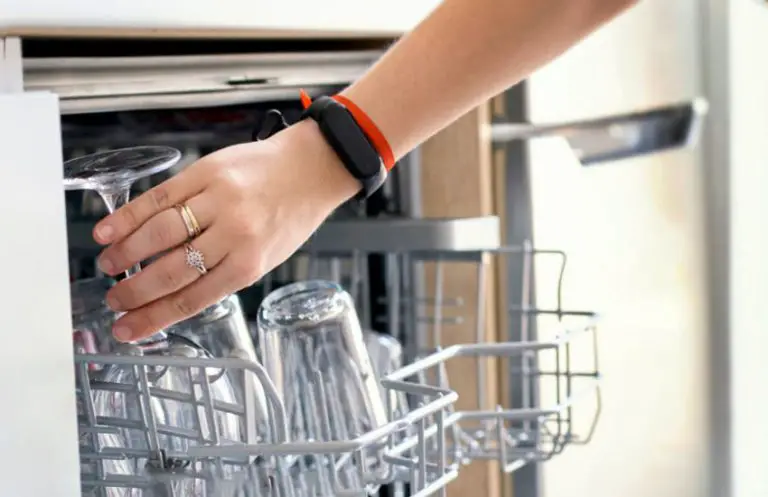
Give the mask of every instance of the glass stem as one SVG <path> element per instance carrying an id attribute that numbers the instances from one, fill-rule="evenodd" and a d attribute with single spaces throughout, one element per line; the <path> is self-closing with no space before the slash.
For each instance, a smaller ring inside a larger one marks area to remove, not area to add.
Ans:
<path id="1" fill-rule="evenodd" d="M 130 186 L 120 187 L 113 190 L 106 190 L 98 191 L 105 204 L 107 209 L 110 214 L 128 203 L 130 196 Z M 141 264 L 137 264 L 125 272 L 127 278 L 141 271 Z"/>
<path id="2" fill-rule="evenodd" d="M 105 189 L 98 192 L 105 204 L 107 209 L 110 214 L 128 203 L 130 196 L 130 184 L 123 187 L 117 187 L 113 189 Z M 165 332 L 161 331 L 153 335 L 134 343 L 141 345 L 152 343 L 165 340 L 167 336 Z M 141 267 L 139 263 L 125 272 L 127 279 L 141 271 Z"/>

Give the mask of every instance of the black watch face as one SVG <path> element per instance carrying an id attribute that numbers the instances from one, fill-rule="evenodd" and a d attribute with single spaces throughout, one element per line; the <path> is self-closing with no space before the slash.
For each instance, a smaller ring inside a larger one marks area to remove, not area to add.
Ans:
<path id="1" fill-rule="evenodd" d="M 323 123 L 328 130 L 336 143 L 331 145 L 342 158 L 348 168 L 352 167 L 356 170 L 351 172 L 359 179 L 370 178 L 381 174 L 381 160 L 378 153 L 346 109 L 334 105 L 325 109 L 322 118 Z M 331 136 L 326 135 L 330 140 Z"/>

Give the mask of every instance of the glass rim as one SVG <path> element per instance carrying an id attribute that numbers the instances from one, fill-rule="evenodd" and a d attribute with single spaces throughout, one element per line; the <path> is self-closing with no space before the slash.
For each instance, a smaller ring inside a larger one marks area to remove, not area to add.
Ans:
<path id="1" fill-rule="evenodd" d="M 394 336 L 376 331 L 372 329 L 363 329 L 363 335 L 366 342 L 374 341 L 376 344 L 381 345 L 389 349 L 396 354 L 402 354 L 403 350 L 402 343 Z"/>
<path id="2" fill-rule="evenodd" d="M 341 285 L 332 281 L 318 279 L 296 282 L 278 288 L 267 295 L 260 305 L 257 315 L 257 322 L 259 329 L 265 326 L 272 327 L 281 327 L 305 324 L 309 325 L 319 323 L 323 320 L 335 317 L 345 309 L 355 310 L 351 297 Z M 296 308 L 292 304 L 312 297 L 313 295 L 323 299 L 315 302 L 314 307 L 305 313 L 295 313 Z M 310 314 L 320 314 L 324 319 L 319 319 Z"/>

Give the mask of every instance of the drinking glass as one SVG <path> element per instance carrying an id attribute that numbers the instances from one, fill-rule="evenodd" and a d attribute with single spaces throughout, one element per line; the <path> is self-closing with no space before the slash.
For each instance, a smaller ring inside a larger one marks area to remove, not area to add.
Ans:
<path id="1" fill-rule="evenodd" d="M 391 335 L 381 333 L 371 330 L 365 330 L 363 334 L 367 350 L 371 359 L 373 370 L 379 380 L 400 369 L 403 365 L 403 348 L 401 342 Z M 406 392 L 387 389 L 382 386 L 381 391 L 382 401 L 387 408 L 391 421 L 403 418 L 410 410 Z M 394 433 L 392 442 L 395 446 L 404 441 L 409 434 L 413 433 L 413 425 L 406 429 Z M 394 482 L 392 488 L 394 495 L 405 495 L 404 482 Z"/>
<path id="2" fill-rule="evenodd" d="M 125 431 L 109 425 L 121 408 L 112 402 L 113 398 L 108 390 L 92 389 L 91 379 L 116 383 L 122 382 L 123 369 L 104 370 L 103 365 L 91 363 L 86 365 L 87 372 L 78 371 L 77 407 L 80 424 L 81 479 L 83 483 L 83 496 L 88 497 L 140 497 L 138 489 L 117 485 L 109 486 L 113 479 L 126 479 L 137 473 L 133 458 L 126 456 L 99 457 L 105 450 L 119 450 L 129 447 Z M 114 321 L 114 314 L 104 303 L 105 295 L 115 281 L 105 278 L 91 278 L 73 283 L 70 287 L 73 329 L 73 342 L 75 353 L 84 354 L 110 353 L 114 351 L 113 342 L 109 340 L 111 327 Z"/>
<path id="3" fill-rule="evenodd" d="M 163 432 L 159 439 L 159 446 L 169 456 L 171 469 L 180 465 L 185 467 L 189 448 L 196 445 L 242 443 L 241 419 L 238 415 L 216 409 L 207 412 L 205 405 L 217 402 L 235 406 L 237 401 L 233 386 L 225 372 L 215 368 L 191 368 L 170 366 L 153 371 L 152 383 L 158 390 L 158 396 L 165 418 L 165 423 L 158 423 L 158 431 Z M 192 358 L 208 359 L 212 356 L 199 346 L 181 337 L 170 335 L 163 348 L 150 350 L 147 354 Z M 202 497 L 206 495 L 205 481 L 199 479 L 173 481 L 173 495 Z M 206 464 L 192 468 L 196 473 L 201 470 L 214 471 L 220 477 L 230 477 L 239 471 L 239 464 L 233 461 L 213 466 Z"/>
<path id="4" fill-rule="evenodd" d="M 111 365 L 107 367 L 91 386 L 93 409 L 104 427 L 118 428 L 111 432 L 120 434 L 120 439 L 113 438 L 102 443 L 102 447 L 124 448 L 131 465 L 126 469 L 125 464 L 118 466 L 119 472 L 112 467 L 106 469 L 114 474 L 147 476 L 160 470 L 175 471 L 188 465 L 187 453 L 191 446 L 202 444 L 242 443 L 241 419 L 237 414 L 217 409 L 207 411 L 204 404 L 236 406 L 235 392 L 227 376 L 220 370 L 213 368 L 195 368 L 171 366 L 145 367 L 146 379 L 142 378 L 134 366 Z M 211 358 L 207 352 L 179 337 L 171 336 L 166 340 L 146 345 L 120 344 L 118 353 L 124 355 L 200 358 Z M 187 477 L 170 481 L 172 495 L 201 496 L 206 495 L 205 480 Z M 237 460 L 216 466 L 206 463 L 193 468 L 195 472 L 212 471 L 219 477 L 231 477 L 245 466 Z M 136 386 L 145 382 L 151 389 L 148 406 Z M 165 467 L 158 468 L 149 464 L 160 451 L 164 452 Z"/>
<path id="5" fill-rule="evenodd" d="M 351 440 L 386 424 L 388 420 L 377 379 L 368 354 L 352 298 L 337 284 L 325 281 L 310 281 L 290 284 L 273 292 L 262 302 L 258 314 L 259 345 L 262 362 L 284 404 L 291 441 L 338 441 Z M 374 490 L 371 482 L 360 480 L 360 468 L 365 475 L 378 476 L 381 446 L 366 448 L 356 468 L 353 461 L 331 456 L 297 461 L 305 470 L 298 485 L 311 495 L 333 495 L 334 488 L 329 488 L 328 482 L 339 475 L 343 487 L 348 490 L 365 487 L 370 491 Z"/>
<path id="6" fill-rule="evenodd" d="M 78 409 L 80 417 L 81 453 L 95 454 L 97 463 L 81 464 L 85 484 L 102 479 L 101 486 L 92 486 L 85 494 L 97 497 L 129 497 L 150 496 L 130 487 L 131 476 L 148 476 L 150 454 L 165 451 L 169 471 L 186 458 L 185 454 L 192 444 L 240 443 L 244 441 L 240 416 L 218 409 L 208 412 L 200 402 L 207 397 L 222 405 L 236 406 L 238 401 L 230 378 L 220 370 L 205 368 L 145 366 L 147 386 L 154 389 L 147 406 L 137 386 L 142 384 L 141 368 L 114 364 L 101 367 L 88 364 L 78 372 Z M 105 304 L 105 295 L 114 282 L 106 278 L 92 278 L 71 284 L 73 334 L 76 352 L 144 356 L 178 356 L 192 358 L 211 358 L 202 347 L 182 337 L 170 336 L 166 339 L 144 344 L 119 344 L 112 338 L 111 327 L 116 315 Z M 194 478 L 181 478 L 171 481 L 173 495 L 205 496 L 205 480 Z M 238 463 L 221 465 L 218 469 L 218 477 L 230 477 L 244 466 Z M 104 477 L 121 478 L 125 487 L 105 487 Z M 104 448 L 120 453 L 123 448 L 123 457 L 102 458 Z M 147 429 L 149 415 L 158 435 Z"/>
<path id="7" fill-rule="evenodd" d="M 171 327 L 167 331 L 187 338 L 198 343 L 215 357 L 236 357 L 245 354 L 250 360 L 257 361 L 257 356 L 254 345 L 239 298 L 236 294 L 232 294 L 194 316 Z"/>
<path id="8" fill-rule="evenodd" d="M 181 157 L 180 151 L 171 147 L 155 146 L 141 146 L 100 152 L 71 159 L 64 163 L 64 190 L 89 190 L 97 192 L 104 202 L 109 213 L 111 213 L 128 203 L 131 186 L 138 180 L 168 169 L 178 162 Z M 127 277 L 141 270 L 138 265 L 125 272 Z M 153 341 L 164 337 L 161 332 L 144 341 Z"/>
<path id="9" fill-rule="evenodd" d="M 237 294 L 232 294 L 193 317 L 177 324 L 167 330 L 168 334 L 184 337 L 194 343 L 198 344 L 215 358 L 232 358 L 243 359 L 257 363 L 259 358 Z M 264 437 L 270 433 L 268 422 L 270 416 L 265 392 L 259 379 L 248 371 L 226 371 L 235 389 L 236 399 L 240 405 L 249 405 L 248 411 L 254 413 L 254 419 L 244 425 L 243 440 L 250 444 L 270 442 Z"/>
<path id="10" fill-rule="evenodd" d="M 110 330 L 114 322 L 115 314 L 106 306 L 105 299 L 106 293 L 115 284 L 113 279 L 99 277 L 79 280 L 70 285 L 71 314 L 73 325 L 73 340 L 76 353 L 86 354 L 111 353 L 115 344 L 114 340 L 109 339 L 105 340 L 103 330 Z M 102 370 L 102 365 L 91 364 L 88 368 L 92 371 Z"/>
<path id="11" fill-rule="evenodd" d="M 403 349 L 401 343 L 395 338 L 389 335 L 370 330 L 364 330 L 364 337 L 365 342 L 375 375 L 379 380 L 403 367 Z M 399 419 L 406 415 L 409 410 L 407 395 L 403 392 L 389 390 L 382 387 L 380 390 L 383 404 L 387 407 L 391 420 Z"/>

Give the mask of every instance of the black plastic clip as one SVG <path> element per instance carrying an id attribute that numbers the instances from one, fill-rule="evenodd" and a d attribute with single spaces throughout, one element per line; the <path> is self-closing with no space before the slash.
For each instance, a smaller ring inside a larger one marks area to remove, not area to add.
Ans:
<path id="1" fill-rule="evenodd" d="M 288 125 L 284 117 L 280 111 L 274 109 L 267 112 L 261 124 L 254 132 L 252 137 L 254 141 L 259 141 L 267 139 L 288 127 Z"/>

